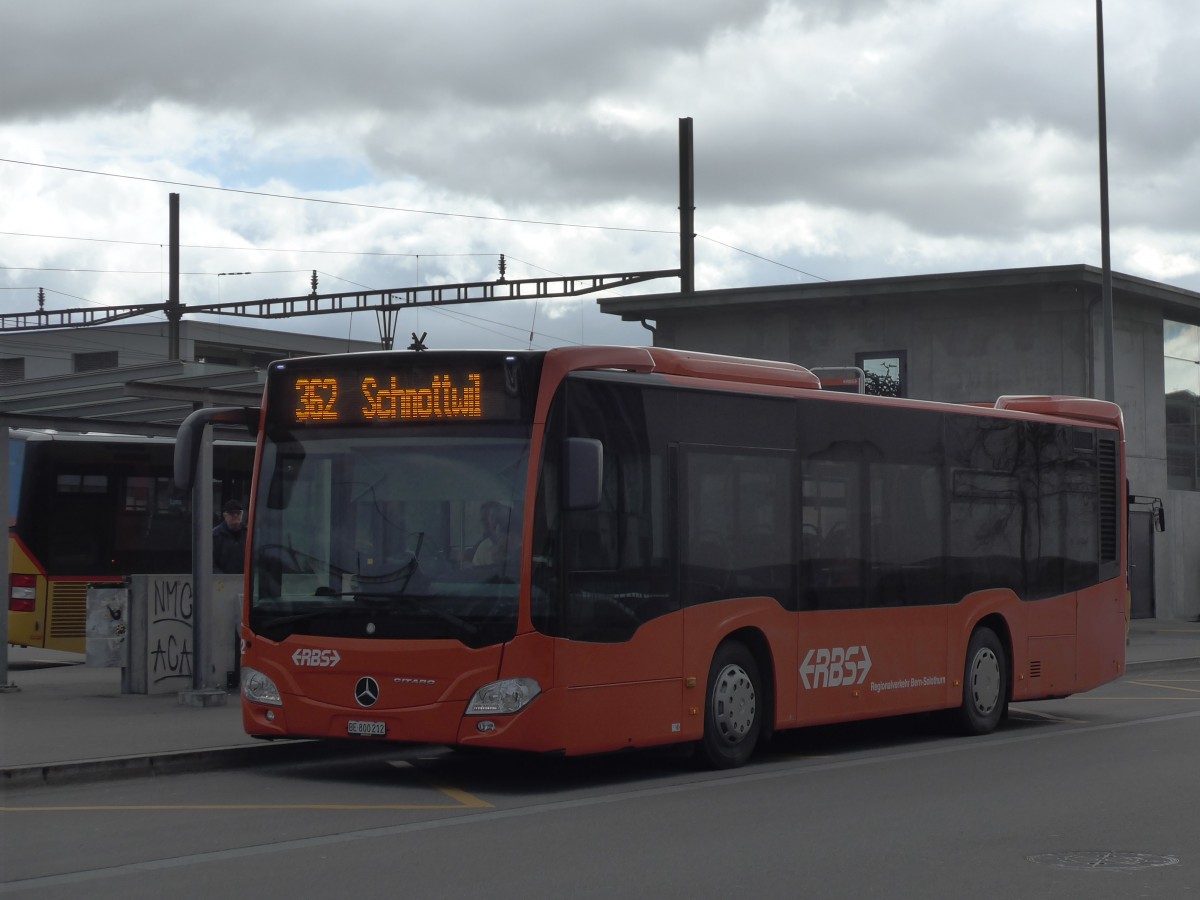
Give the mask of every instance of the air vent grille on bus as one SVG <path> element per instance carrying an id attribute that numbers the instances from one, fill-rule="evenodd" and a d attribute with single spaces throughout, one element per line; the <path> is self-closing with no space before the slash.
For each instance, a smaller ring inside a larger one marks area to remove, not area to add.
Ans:
<path id="1" fill-rule="evenodd" d="M 49 622 L 47 630 L 50 638 L 81 638 L 86 636 L 86 603 L 88 586 L 86 582 L 50 582 Z"/>
<path id="2" fill-rule="evenodd" d="M 1029 678 L 1040 678 L 1041 676 L 1042 663 L 1040 660 L 1030 661 L 1029 670 Z"/>
<path id="3" fill-rule="evenodd" d="M 1119 539 L 1117 450 L 1115 440 L 1102 438 L 1099 443 L 1098 453 L 1100 506 L 1100 557 L 1103 562 L 1111 562 L 1118 561 L 1118 545 Z"/>

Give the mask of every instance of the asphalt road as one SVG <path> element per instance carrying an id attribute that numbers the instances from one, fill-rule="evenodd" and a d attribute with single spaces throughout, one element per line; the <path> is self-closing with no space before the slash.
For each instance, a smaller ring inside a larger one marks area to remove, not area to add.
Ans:
<path id="1" fill-rule="evenodd" d="M 162 897 L 615 898 L 1073 898 L 1200 897 L 1200 666 L 1139 674 L 1067 700 L 1015 706 L 1006 726 L 993 735 L 970 739 L 949 735 L 932 716 L 802 731 L 786 735 L 744 769 L 724 773 L 700 772 L 669 752 L 566 761 L 400 749 L 358 759 L 6 791 L 0 814 L 0 893 L 7 896 L 115 898 Z"/>

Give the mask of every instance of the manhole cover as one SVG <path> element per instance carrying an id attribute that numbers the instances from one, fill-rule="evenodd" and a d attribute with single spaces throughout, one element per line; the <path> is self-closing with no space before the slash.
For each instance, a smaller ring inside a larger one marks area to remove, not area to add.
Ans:
<path id="1" fill-rule="evenodd" d="M 1027 857 L 1029 861 L 1062 869 L 1120 871 L 1131 871 L 1175 865 L 1179 863 L 1179 859 L 1174 856 L 1135 852 L 1107 851 L 1067 851 L 1052 853 L 1038 854 Z"/>

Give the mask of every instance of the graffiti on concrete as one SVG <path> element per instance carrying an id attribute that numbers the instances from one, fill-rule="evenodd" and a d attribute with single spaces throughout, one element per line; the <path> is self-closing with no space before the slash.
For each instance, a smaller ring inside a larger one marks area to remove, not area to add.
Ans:
<path id="1" fill-rule="evenodd" d="M 87 595 L 87 621 L 86 662 L 88 666 L 105 667 L 122 667 L 128 664 L 128 593 L 126 588 L 90 586 Z"/>
<path id="2" fill-rule="evenodd" d="M 177 678 L 186 685 L 191 683 L 193 655 L 193 589 L 190 576 L 165 576 L 150 580 L 150 616 L 148 645 L 150 660 L 150 683 L 158 686 Z"/>

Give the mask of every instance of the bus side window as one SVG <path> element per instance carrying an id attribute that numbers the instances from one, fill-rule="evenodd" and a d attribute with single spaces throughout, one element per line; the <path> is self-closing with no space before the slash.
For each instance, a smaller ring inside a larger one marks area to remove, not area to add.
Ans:
<path id="1" fill-rule="evenodd" d="M 803 488 L 804 556 L 801 569 L 802 609 L 847 609 L 863 607 L 865 601 L 863 580 L 862 537 L 862 490 L 863 468 L 858 462 L 827 458 L 806 460 L 803 465 Z"/>
<path id="2" fill-rule="evenodd" d="M 933 605 L 947 602 L 943 572 L 942 472 L 939 466 L 885 461 L 870 466 L 870 510 L 871 520 L 870 543 L 869 602 L 871 606 Z"/>
<path id="3" fill-rule="evenodd" d="M 781 451 L 728 447 L 694 446 L 682 448 L 681 520 L 683 531 L 681 570 L 687 605 L 740 596 L 771 596 L 788 609 L 794 606 L 794 569 L 792 557 L 794 512 L 793 467 L 790 455 Z"/>

